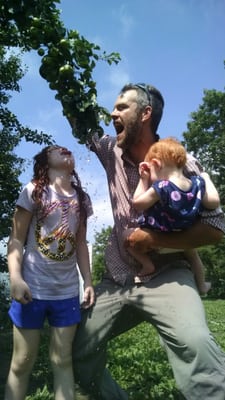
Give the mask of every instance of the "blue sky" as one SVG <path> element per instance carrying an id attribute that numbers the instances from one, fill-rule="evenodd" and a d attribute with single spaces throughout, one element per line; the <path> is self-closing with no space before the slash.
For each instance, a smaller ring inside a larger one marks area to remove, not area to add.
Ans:
<path id="1" fill-rule="evenodd" d="M 115 51 L 120 53 L 122 60 L 117 66 L 110 66 L 102 61 L 93 74 L 97 84 L 99 104 L 112 110 L 114 102 L 121 87 L 128 82 L 144 82 L 152 84 L 161 91 L 165 99 L 165 109 L 163 119 L 159 128 L 159 134 L 163 137 L 170 135 L 180 138 L 185 130 L 192 111 L 196 111 L 202 100 L 204 89 L 224 90 L 225 30 L 225 0 L 116 0 L 112 1 L 98 0 L 62 0 L 60 6 L 62 19 L 67 28 L 75 29 L 88 40 L 97 44 L 108 53 Z M 35 52 L 24 55 L 24 62 L 28 68 L 27 74 L 21 81 L 21 92 L 14 95 L 10 102 L 10 108 L 18 117 L 21 123 L 33 129 L 38 129 L 52 134 L 58 144 L 68 146 L 74 153 L 77 168 L 84 186 L 91 196 L 94 208 L 94 216 L 89 220 L 88 241 L 93 242 L 95 233 L 113 223 L 108 196 L 108 190 L 104 172 L 95 155 L 89 153 L 85 147 L 78 144 L 72 135 L 70 127 L 62 113 L 60 103 L 54 99 L 55 92 L 50 90 L 47 83 L 39 75 L 40 58 Z M 17 150 L 17 154 L 27 158 L 27 168 L 20 178 L 24 184 L 30 180 L 32 175 L 32 158 L 40 149 L 40 146 L 22 143 Z M 114 135 L 113 126 L 106 127 L 106 132 Z"/>

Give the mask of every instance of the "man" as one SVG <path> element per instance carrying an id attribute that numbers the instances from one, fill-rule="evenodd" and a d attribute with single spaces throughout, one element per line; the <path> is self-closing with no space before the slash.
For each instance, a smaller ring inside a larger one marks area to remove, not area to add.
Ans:
<path id="1" fill-rule="evenodd" d="M 155 251 L 150 253 L 156 269 L 154 276 L 142 276 L 139 284 L 133 283 L 139 267 L 126 250 L 121 236 L 125 229 L 136 225 L 137 213 L 132 206 L 131 200 L 139 179 L 138 172 L 138 164 L 143 161 L 148 148 L 158 139 L 157 130 L 162 114 L 164 103 L 163 97 L 156 88 L 142 84 L 130 85 L 123 88 L 116 101 L 112 114 L 113 123 L 116 131 L 116 137 L 104 136 L 100 138 L 93 136 L 91 149 L 95 152 L 106 171 L 115 225 L 105 253 L 106 273 L 102 281 L 96 288 L 96 303 L 91 312 L 85 312 L 75 340 L 74 355 L 75 374 L 82 387 L 91 395 L 90 399 L 105 400 L 128 400 L 127 394 L 115 383 L 105 368 L 107 341 L 144 321 L 150 322 L 155 326 L 166 349 L 178 387 L 186 398 L 192 400 L 225 400 L 225 356 L 215 343 L 206 324 L 203 306 L 195 285 L 194 278 L 182 252 L 160 255 Z M 223 236 L 224 221 L 221 209 L 202 215 L 199 222 L 188 232 L 168 235 L 143 232 L 146 247 L 160 247 L 189 248 L 216 242 Z M 186 175 L 199 173 L 199 165 L 194 158 L 190 157 L 184 171 Z M 133 245 L 137 238 L 131 238 L 127 245 Z"/>

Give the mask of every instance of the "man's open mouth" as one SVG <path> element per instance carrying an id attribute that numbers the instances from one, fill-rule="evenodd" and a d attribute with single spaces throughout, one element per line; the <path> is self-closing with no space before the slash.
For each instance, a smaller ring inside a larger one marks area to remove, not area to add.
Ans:
<path id="1" fill-rule="evenodd" d="M 114 125 L 117 135 L 121 133 L 124 129 L 124 126 L 122 124 L 118 123 L 114 123 Z"/>

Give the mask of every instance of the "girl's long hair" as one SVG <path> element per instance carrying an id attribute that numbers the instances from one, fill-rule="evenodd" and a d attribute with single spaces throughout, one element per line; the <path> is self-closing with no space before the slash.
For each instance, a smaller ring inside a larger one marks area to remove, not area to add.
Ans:
<path id="1" fill-rule="evenodd" d="M 38 207 L 41 207 L 42 196 L 44 191 L 46 191 L 49 184 L 48 169 L 49 171 L 48 162 L 48 155 L 50 150 L 55 147 L 59 146 L 48 146 L 43 149 L 37 154 L 34 157 L 33 174 L 32 181 L 35 186 L 32 195 L 33 200 L 34 200 Z M 71 180 L 71 186 L 76 190 L 78 197 L 79 202 L 80 212 L 83 215 L 85 220 L 87 219 L 87 211 L 85 205 L 88 197 L 90 196 L 83 190 L 80 179 L 76 171 L 74 169 L 71 174 L 72 179 Z"/>

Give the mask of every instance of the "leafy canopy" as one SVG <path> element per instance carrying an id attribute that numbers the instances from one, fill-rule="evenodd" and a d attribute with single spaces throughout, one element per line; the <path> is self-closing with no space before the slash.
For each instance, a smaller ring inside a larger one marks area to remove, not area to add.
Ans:
<path id="1" fill-rule="evenodd" d="M 89 42 L 75 30 L 67 30 L 60 18 L 60 10 L 55 6 L 60 0 L 38 0 L 28 1 L 0 0 L 0 24 L 1 28 L 0 43 L 5 46 L 18 46 L 27 50 L 35 49 L 41 57 L 41 61 L 40 74 L 49 84 L 50 89 L 56 91 L 55 98 L 61 102 L 64 114 L 67 118 L 73 128 L 74 134 L 82 144 L 87 141 L 87 135 L 94 131 L 99 131 L 100 134 L 104 133 L 99 123 L 103 120 L 107 125 L 110 120 L 110 114 L 105 108 L 98 105 L 97 100 L 97 95 L 96 84 L 92 76 L 97 61 L 102 60 L 106 61 L 109 65 L 119 62 L 120 58 L 118 53 L 105 54 L 106 52 L 101 52 L 99 46 Z"/>
<path id="2" fill-rule="evenodd" d="M 224 163 L 225 157 L 225 92 L 217 91 L 213 89 L 211 90 L 205 90 L 202 102 L 197 111 L 191 113 L 192 120 L 187 125 L 188 131 L 183 134 L 188 151 L 190 151 L 194 153 L 207 171 L 211 174 L 214 182 L 220 193 L 221 203 L 224 207 L 225 203 L 225 167 Z"/>
<path id="3" fill-rule="evenodd" d="M 38 133 L 37 130 L 32 130 L 28 127 L 24 127 L 18 120 L 15 114 L 8 109 L 8 103 L 12 94 L 14 91 L 19 92 L 20 88 L 18 82 L 23 77 L 24 73 L 21 67 L 21 62 L 18 56 L 8 53 L 5 48 L 0 46 L 0 148 L 1 146 L 0 158 L 0 240 L 8 236 L 11 224 L 11 219 L 14 208 L 15 202 L 18 196 L 22 184 L 19 181 L 19 177 L 23 169 L 24 159 L 17 156 L 14 150 L 19 144 L 22 139 L 40 144 L 44 143 L 48 144 L 52 142 L 50 136 L 42 132 Z"/>
<path id="4" fill-rule="evenodd" d="M 213 90 L 205 90 L 202 102 L 197 111 L 191 113 L 191 119 L 187 125 L 188 130 L 183 133 L 185 143 L 188 151 L 194 153 L 205 169 L 209 173 L 219 192 L 222 208 L 225 209 L 225 168 L 224 164 L 225 154 L 225 92 Z M 201 257 L 206 268 L 206 277 L 212 284 L 212 288 L 209 295 L 215 298 L 225 298 L 225 280 L 224 265 L 225 237 L 217 246 L 206 246 L 199 250 Z"/>
<path id="5" fill-rule="evenodd" d="M 110 66 L 113 62 L 118 63 L 120 58 L 119 53 L 112 53 L 108 55 L 104 52 L 100 52 L 100 47 L 88 41 L 75 30 L 67 30 L 60 18 L 60 11 L 57 7 L 60 2 L 59 0 L 0 0 L 0 138 L 1 151 L 0 160 L 0 219 L 1 223 L 0 234 L 0 240 L 8 236 L 11 223 L 12 212 L 21 187 L 19 180 L 24 164 L 24 160 L 16 155 L 15 150 L 22 139 L 41 144 L 51 144 L 53 140 L 51 136 L 22 125 L 14 114 L 8 108 L 8 103 L 13 92 L 20 92 L 19 81 L 25 73 L 21 67 L 20 56 L 11 54 L 8 49 L 16 48 L 22 51 L 36 50 L 41 58 L 40 74 L 48 83 L 50 89 L 56 91 L 55 98 L 61 102 L 64 114 L 73 128 L 73 133 L 82 142 L 86 142 L 87 134 L 96 129 L 102 134 L 101 119 L 108 123 L 110 119 L 108 111 L 97 104 L 97 97 L 96 84 L 92 78 L 92 74 L 98 60 L 105 60 Z"/>

